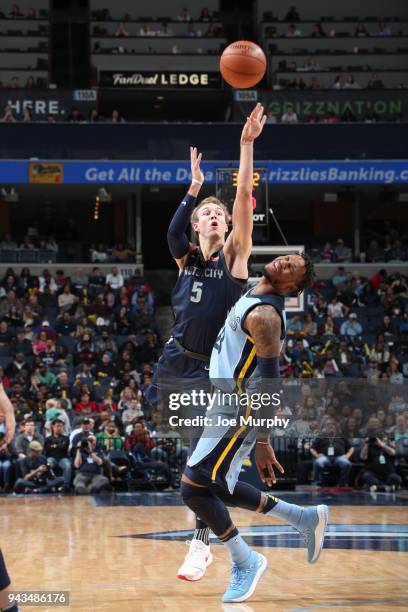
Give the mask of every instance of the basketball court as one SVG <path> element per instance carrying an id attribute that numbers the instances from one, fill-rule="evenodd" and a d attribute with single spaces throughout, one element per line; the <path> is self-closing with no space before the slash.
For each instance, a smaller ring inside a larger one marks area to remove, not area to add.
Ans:
<path id="1" fill-rule="evenodd" d="M 343 612 L 362 610 L 383 612 L 408 609 L 408 532 L 407 517 L 408 499 L 398 495 L 363 493 L 321 496 L 308 493 L 282 493 L 282 499 L 302 504 L 327 503 L 330 509 L 329 525 L 322 556 L 316 565 L 307 565 L 305 550 L 297 533 L 290 527 L 271 518 L 240 510 L 232 510 L 232 516 L 246 540 L 267 557 L 269 566 L 254 595 L 245 604 L 220 604 L 229 574 L 228 552 L 221 544 L 213 547 L 214 561 L 201 581 L 193 584 L 177 580 L 175 576 L 181 559 L 187 550 L 186 542 L 194 532 L 193 514 L 181 504 L 178 493 L 132 493 L 90 497 L 46 497 L 2 498 L 3 530 L 8 536 L 3 542 L 16 590 L 70 591 L 69 611 L 112 611 L 119 612 L 167 610 L 188 612 L 198 610 L 225 610 L 291 612 L 333 609 Z M 45 612 L 56 608 L 40 607 Z"/>

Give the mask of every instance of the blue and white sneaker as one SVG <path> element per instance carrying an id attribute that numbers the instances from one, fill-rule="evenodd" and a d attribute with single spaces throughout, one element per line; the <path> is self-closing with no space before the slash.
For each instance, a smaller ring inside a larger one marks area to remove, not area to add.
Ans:
<path id="1" fill-rule="evenodd" d="M 267 567 L 267 560 L 262 554 L 252 551 L 249 568 L 241 569 L 234 563 L 231 570 L 231 581 L 227 589 L 222 598 L 223 603 L 232 602 L 242 602 L 248 599 L 253 594 L 260 579 Z"/>
<path id="2" fill-rule="evenodd" d="M 325 533 L 328 520 L 328 507 L 325 505 L 318 505 L 304 509 L 297 529 L 305 539 L 308 555 L 308 562 L 312 564 L 318 561 L 323 545 Z"/>

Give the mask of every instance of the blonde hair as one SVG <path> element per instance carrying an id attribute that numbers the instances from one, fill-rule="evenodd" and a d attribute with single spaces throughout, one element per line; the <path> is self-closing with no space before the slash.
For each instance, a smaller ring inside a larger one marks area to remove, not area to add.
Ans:
<path id="1" fill-rule="evenodd" d="M 227 225 L 230 219 L 230 214 L 226 205 L 220 200 L 214 196 L 209 196 L 201 201 L 194 209 L 191 216 L 191 224 L 198 222 L 198 218 L 197 214 L 199 209 L 209 204 L 215 204 L 219 206 L 224 212 Z"/>

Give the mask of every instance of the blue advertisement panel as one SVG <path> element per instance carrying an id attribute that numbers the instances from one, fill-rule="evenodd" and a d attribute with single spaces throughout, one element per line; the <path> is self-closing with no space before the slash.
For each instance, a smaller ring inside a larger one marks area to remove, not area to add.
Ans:
<path id="1" fill-rule="evenodd" d="M 190 181 L 190 164 L 186 162 L 170 161 L 164 162 L 142 161 L 39 161 L 33 162 L 17 161 L 0 161 L 0 184 L 13 184 L 35 182 L 32 178 L 34 174 L 38 177 L 50 177 L 51 171 L 55 178 L 37 182 L 52 182 L 60 184 L 131 185 L 172 185 L 185 184 Z M 408 184 L 408 160 L 320 161 L 260 161 L 255 161 L 255 168 L 259 166 L 266 169 L 268 185 L 395 185 Z M 222 167 L 237 167 L 237 161 L 218 161 L 214 162 L 203 162 L 202 167 L 207 184 L 216 183 L 216 169 Z M 31 167 L 35 164 L 35 174 Z"/>

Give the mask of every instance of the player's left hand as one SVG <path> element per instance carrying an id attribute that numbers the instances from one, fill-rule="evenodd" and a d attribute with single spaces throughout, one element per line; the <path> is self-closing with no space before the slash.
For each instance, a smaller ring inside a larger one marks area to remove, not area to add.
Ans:
<path id="1" fill-rule="evenodd" d="M 262 482 L 266 483 L 270 487 L 277 482 L 273 466 L 275 466 L 283 475 L 284 469 L 277 460 L 273 449 L 270 444 L 256 444 L 255 456 L 255 460 L 258 472 Z"/>
<path id="2" fill-rule="evenodd" d="M 241 136 L 241 144 L 252 142 L 260 135 L 263 129 L 264 125 L 266 121 L 266 116 L 264 113 L 264 108 L 259 102 L 253 110 L 247 120 L 244 126 Z"/>

